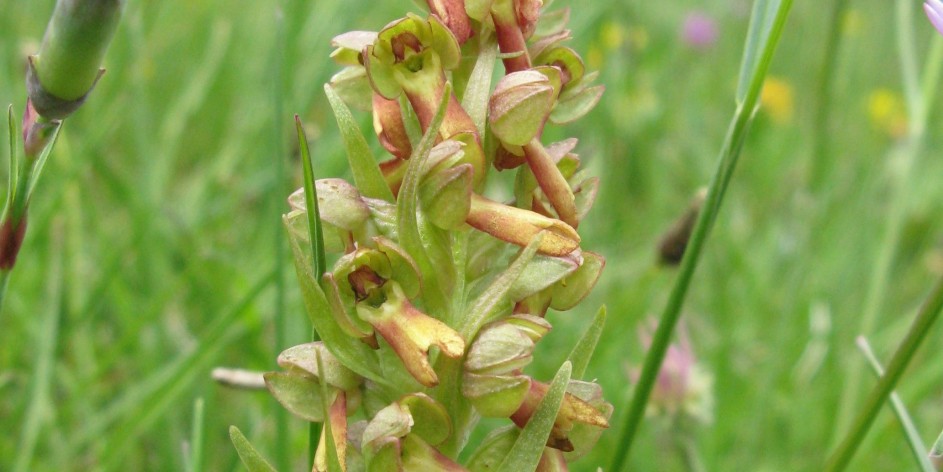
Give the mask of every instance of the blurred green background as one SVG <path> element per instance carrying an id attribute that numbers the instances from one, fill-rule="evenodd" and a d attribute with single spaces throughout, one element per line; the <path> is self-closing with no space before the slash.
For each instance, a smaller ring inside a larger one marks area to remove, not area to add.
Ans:
<path id="1" fill-rule="evenodd" d="M 227 436 L 228 425 L 238 425 L 263 453 L 274 451 L 276 402 L 265 392 L 236 391 L 218 386 L 208 376 L 214 365 L 272 370 L 277 352 L 307 339 L 308 329 L 289 262 L 275 259 L 286 195 L 300 184 L 300 164 L 292 147 L 291 115 L 298 112 L 308 126 L 319 177 L 345 176 L 346 159 L 321 85 L 338 69 L 328 58 L 330 37 L 352 29 L 375 30 L 417 6 L 409 1 L 130 0 L 106 61 L 107 73 L 81 111 L 68 120 L 32 205 L 29 229 L 0 319 L 0 470 L 13 470 L 18 457 L 25 470 L 184 470 L 195 399 L 205 399 L 205 470 L 239 470 L 241 466 Z M 839 18 L 833 61 L 825 62 L 832 6 L 797 1 L 773 64 L 763 102 L 685 308 L 685 323 L 701 369 L 711 377 L 712 421 L 683 427 L 707 470 L 815 470 L 847 427 L 841 417 L 875 383 L 853 341 L 864 330 L 882 360 L 889 357 L 935 277 L 943 273 L 943 162 L 939 160 L 943 118 L 932 108 L 925 141 L 907 174 L 906 108 L 902 96 L 891 2 L 856 0 Z M 609 264 L 592 297 L 572 312 L 550 314 L 555 330 L 542 342 L 530 373 L 549 380 L 601 303 L 609 308 L 609 321 L 590 369 L 616 407 L 615 425 L 626 401 L 630 376 L 645 352 L 637 330 L 663 308 L 676 271 L 657 265 L 657 242 L 711 175 L 734 105 L 737 74 L 752 3 L 745 0 L 579 2 L 555 1 L 552 8 L 572 7 L 573 45 L 608 88 L 602 102 L 587 118 L 563 129 L 548 129 L 548 139 L 577 136 L 583 163 L 602 178 L 602 192 L 582 230 L 584 247 L 605 254 Z M 12 103 L 17 117 L 24 109 L 24 57 L 37 50 L 54 0 L 0 1 L 0 104 Z M 898 388 L 927 443 L 943 429 L 943 328 L 937 326 Z M 913 465 L 899 426 L 885 410 L 852 466 L 857 470 L 902 470 Z M 687 470 L 677 443 L 678 424 L 652 417 L 630 459 L 632 470 Z M 719 34 L 714 45 L 699 49 L 682 40 L 683 22 L 694 11 L 714 19 Z M 283 345 L 276 345 L 277 307 L 272 272 L 282 268 L 287 291 Z M 616 441 L 615 427 L 574 471 L 606 466 Z M 912 29 L 921 59 L 934 33 L 914 0 Z M 299 471 L 306 453 L 307 428 L 293 418 L 291 444 Z M 869 309 L 877 314 L 872 323 L 861 321 Z M 370 131 L 369 116 L 360 115 L 362 129 Z"/>

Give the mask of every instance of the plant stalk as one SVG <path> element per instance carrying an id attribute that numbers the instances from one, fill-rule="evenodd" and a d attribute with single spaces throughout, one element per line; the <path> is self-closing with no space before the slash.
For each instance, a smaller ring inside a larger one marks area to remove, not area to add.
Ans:
<path id="1" fill-rule="evenodd" d="M 825 468 L 826 472 L 837 472 L 845 469 L 873 423 L 881 407 L 886 401 L 938 317 L 943 307 L 943 276 L 941 278 L 920 310 L 909 331 L 892 358 L 885 373 L 866 400 L 865 406 L 855 418 L 852 428 L 828 461 Z"/>
<path id="2" fill-rule="evenodd" d="M 671 340 L 672 333 L 680 318 L 683 304 L 695 270 L 700 259 L 703 247 L 717 217 L 755 111 L 764 80 L 792 4 L 792 0 L 785 0 L 777 5 L 776 14 L 759 59 L 749 78 L 749 84 L 742 102 L 738 106 L 723 144 L 717 168 L 711 182 L 706 200 L 681 263 L 681 269 L 659 322 L 628 409 L 618 441 L 618 448 L 609 470 L 617 472 L 622 470 L 640 426 L 650 395 Z"/>

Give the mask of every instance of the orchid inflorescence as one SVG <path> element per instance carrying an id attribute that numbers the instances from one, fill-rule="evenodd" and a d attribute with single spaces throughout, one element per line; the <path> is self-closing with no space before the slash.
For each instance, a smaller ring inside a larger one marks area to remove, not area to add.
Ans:
<path id="1" fill-rule="evenodd" d="M 582 172 L 574 138 L 544 145 L 541 135 L 546 124 L 566 124 L 590 112 L 603 93 L 577 53 L 569 47 L 568 10 L 548 11 L 540 0 L 429 0 L 428 16 L 409 14 L 376 32 L 354 31 L 334 37 L 332 58 L 343 67 L 325 88 L 347 144 L 354 183 L 334 178 L 319 180 L 289 197 L 291 211 L 284 216 L 308 314 L 321 340 L 288 349 L 277 360 L 283 371 L 266 374 L 266 385 L 278 401 L 298 417 L 325 424 L 314 462 L 314 470 L 479 470 L 521 466 L 539 470 L 567 470 L 567 463 L 584 455 L 607 426 L 612 409 L 597 384 L 579 380 L 596 339 L 587 334 L 550 384 L 525 374 L 537 342 L 552 328 L 546 313 L 573 309 L 592 289 L 606 264 L 602 256 L 581 249 L 578 227 L 595 200 L 599 180 Z M 375 136 L 390 156 L 381 162 L 361 158 L 370 153 L 347 107 L 372 112 Z M 480 417 L 509 418 L 509 426 L 492 432 L 461 466 L 458 459 Z M 516 171 L 512 190 L 489 182 L 490 168 Z M 496 60 L 503 61 L 505 74 L 492 86 Z M 322 269 L 324 254 L 337 254 L 332 267 Z M 537 438 L 537 449 L 525 446 Z M 602 324 L 602 310 L 593 326 Z"/>

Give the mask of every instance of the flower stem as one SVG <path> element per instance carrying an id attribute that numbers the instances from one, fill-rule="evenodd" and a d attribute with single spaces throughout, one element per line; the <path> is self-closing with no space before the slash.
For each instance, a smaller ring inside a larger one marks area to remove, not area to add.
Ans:
<path id="1" fill-rule="evenodd" d="M 837 472 L 845 469 L 874 421 L 881 406 L 885 403 L 922 342 L 926 337 L 943 308 L 943 278 L 941 278 L 920 310 L 909 331 L 889 363 L 886 371 L 867 399 L 864 407 L 858 414 L 849 433 L 829 459 L 824 469 L 828 472 Z"/>
<path id="2" fill-rule="evenodd" d="M 681 315 L 681 309 L 706 240 L 715 221 L 734 170 L 755 110 L 766 74 L 792 4 L 792 0 L 785 0 L 776 5 L 775 16 L 762 47 L 761 55 L 755 67 L 741 72 L 748 75 L 746 92 L 734 115 L 720 154 L 720 159 L 709 188 L 704 207 L 700 215 L 683 258 L 679 274 L 659 323 L 633 395 L 617 442 L 619 446 L 609 469 L 613 472 L 622 470 L 640 425 L 652 389 L 671 340 L 672 333 Z M 766 8 L 759 4 L 754 8 Z M 751 25 L 751 29 L 757 27 L 761 25 Z"/>

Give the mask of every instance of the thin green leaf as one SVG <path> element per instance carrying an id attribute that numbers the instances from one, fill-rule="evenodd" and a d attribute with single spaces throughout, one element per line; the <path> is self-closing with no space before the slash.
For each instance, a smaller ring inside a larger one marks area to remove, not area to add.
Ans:
<path id="1" fill-rule="evenodd" d="M 229 432 L 231 441 L 236 449 L 241 460 L 246 467 L 251 472 L 275 472 L 275 470 L 251 444 L 236 426 L 230 426 Z"/>
<path id="2" fill-rule="evenodd" d="M 31 464 L 40 434 L 44 426 L 48 426 L 53 413 L 51 404 L 55 401 L 51 390 L 55 378 L 56 364 L 56 349 L 59 344 L 60 320 L 63 310 L 63 286 L 61 238 L 52 238 L 50 246 L 50 269 L 46 278 L 49 282 L 47 287 L 48 307 L 34 332 L 40 338 L 36 340 L 35 363 L 30 384 L 29 399 L 20 433 L 20 439 L 13 471 L 26 471 L 32 469 Z"/>
<path id="3" fill-rule="evenodd" d="M 463 339 L 472 340 L 478 331 L 491 317 L 496 308 L 503 304 L 508 303 L 507 296 L 514 284 L 532 261 L 543 238 L 543 233 L 539 233 L 521 252 L 511 265 L 499 276 L 495 278 L 489 286 L 474 302 L 460 324 Z"/>
<path id="4" fill-rule="evenodd" d="M 713 175 L 704 207 L 699 216 L 683 258 L 680 270 L 658 323 L 657 329 L 623 421 L 618 443 L 622 446 L 614 453 L 610 471 L 620 472 L 630 451 L 641 422 L 658 373 L 664 360 L 675 327 L 681 316 L 681 310 L 704 247 L 715 221 L 736 166 L 753 118 L 767 72 L 793 2 L 789 0 L 769 2 L 761 1 L 757 3 L 751 28 L 751 34 L 745 55 L 740 82 L 749 84 L 738 103 L 720 152 L 719 159 Z M 766 15 L 772 6 L 776 6 L 771 27 L 763 26 L 770 20 Z M 756 28 L 765 33 L 759 38 Z M 752 50 L 762 44 L 762 49 Z M 751 59 L 757 52 L 761 55 Z"/>
<path id="5" fill-rule="evenodd" d="M 596 314 L 592 323 L 574 347 L 567 359 L 573 364 L 573 378 L 580 379 L 583 375 L 596 347 L 606 322 L 607 312 L 605 305 L 602 305 Z"/>
<path id="6" fill-rule="evenodd" d="M 552 123 L 559 124 L 566 124 L 575 121 L 589 113 L 598 103 L 602 96 L 605 90 L 604 86 L 600 85 L 585 89 L 570 96 L 562 97 L 552 111 L 549 118 Z"/>
<path id="7" fill-rule="evenodd" d="M 295 120 L 303 168 L 306 209 L 313 261 L 312 266 L 315 270 L 316 280 L 319 280 L 326 270 L 326 257 L 324 247 L 323 229 L 321 224 L 317 193 L 313 171 L 313 166 L 305 132 L 299 117 L 295 114 Z"/>
<path id="8" fill-rule="evenodd" d="M 9 147 L 9 170 L 7 196 L 5 208 L 9 208 L 16 189 L 19 167 L 19 163 L 16 142 L 17 144 L 17 129 L 14 117 L 12 103 L 8 108 Z"/>
<path id="9" fill-rule="evenodd" d="M 398 99 L 401 117 L 410 143 L 412 147 L 418 146 L 419 142 L 422 137 L 422 133 L 418 118 L 408 100 L 407 94 L 402 94 Z"/>
<path id="10" fill-rule="evenodd" d="M 288 170 L 289 154 L 286 150 L 284 105 L 285 101 L 284 57 L 287 46 L 284 21 L 283 2 L 279 1 L 276 5 L 273 17 L 275 40 L 272 44 L 269 53 L 272 62 L 269 69 L 271 76 L 270 84 L 272 108 L 270 140 L 268 146 L 275 155 L 275 179 L 271 182 L 270 197 L 273 201 L 273 208 L 281 208 L 289 181 Z M 273 306 L 274 313 L 275 355 L 289 342 L 293 325 L 290 319 L 294 313 L 287 309 L 286 254 L 286 243 L 281 226 L 277 224 L 274 229 L 273 252 L 275 271 Z M 290 468 L 292 456 L 288 412 L 279 406 L 270 403 L 275 424 L 275 462 L 279 469 L 286 470 Z M 272 223 L 277 221 L 274 217 Z"/>
<path id="11" fill-rule="evenodd" d="M 329 84 L 325 84 L 324 89 L 333 111 L 344 141 L 350 166 L 356 186 L 364 196 L 393 202 L 394 198 L 392 192 L 384 179 L 377 163 L 360 129 L 347 106 Z"/>
<path id="12" fill-rule="evenodd" d="M 750 86 L 751 79 L 754 75 L 762 52 L 766 49 L 770 37 L 770 33 L 775 21 L 781 0 L 759 0 L 754 3 L 742 60 L 736 97 L 738 105 L 744 101 Z"/>
<path id="13" fill-rule="evenodd" d="M 491 85 L 497 54 L 497 44 L 496 37 L 483 28 L 482 35 L 487 35 L 480 39 L 480 51 L 473 69 L 469 77 L 468 85 L 462 98 L 462 106 L 470 116 L 478 131 L 480 136 L 485 136 L 488 105 L 491 93 Z"/>
<path id="14" fill-rule="evenodd" d="M 106 409 L 100 411 L 78 431 L 72 434 L 65 446 L 65 455 L 73 456 L 88 448 L 89 444 L 99 439 L 106 430 L 119 431 L 114 437 L 122 437 L 121 444 L 108 444 L 114 447 L 115 460 L 119 459 L 118 452 L 136 439 L 141 432 L 158 419 L 165 417 L 168 410 L 176 405 L 179 398 L 197 377 L 197 373 L 204 373 L 219 352 L 226 348 L 233 339 L 248 329 L 246 323 L 240 322 L 240 317 L 251 308 L 258 297 L 271 283 L 274 275 L 270 273 L 245 292 L 244 297 L 221 315 L 217 315 L 198 342 L 194 343 L 195 349 L 185 352 L 162 368 L 123 391 L 121 396 L 110 403 Z M 142 405 L 147 405 L 146 414 L 135 413 Z"/>
<path id="15" fill-rule="evenodd" d="M 865 401 L 864 407 L 858 413 L 850 430 L 826 463 L 825 471 L 836 472 L 845 469 L 873 423 L 881 406 L 884 404 L 933 326 L 943 309 L 943 278 L 940 278 L 929 296 L 921 307 L 908 332 L 893 355 L 886 371 Z"/>
<path id="16" fill-rule="evenodd" d="M 418 210 L 419 198 L 419 186 L 428 156 L 439 134 L 439 129 L 444 118 L 452 87 L 450 83 L 446 83 L 435 115 L 419 144 L 413 149 L 397 200 L 397 228 L 400 244 L 416 261 L 424 275 L 425 293 L 430 310 L 439 313 L 443 316 L 447 315 L 451 309 L 450 298 L 438 284 L 438 278 L 431 275 L 438 272 L 424 246 L 419 226 Z"/>
<path id="17" fill-rule="evenodd" d="M 323 410 L 325 413 L 324 425 L 325 443 L 327 447 L 327 464 L 329 472 L 341 472 L 343 469 L 340 464 L 337 448 L 334 439 L 330 417 L 330 401 L 331 396 L 328 387 L 327 382 L 323 380 L 324 375 L 318 378 L 318 382 L 321 394 L 321 399 Z M 319 352 L 316 351 L 316 360 L 319 372 L 326 372 Z"/>
<path id="18" fill-rule="evenodd" d="M 546 444 L 564 398 L 571 374 L 572 365 L 568 360 L 561 367 L 556 374 L 547 393 L 524 428 L 506 457 L 496 471 L 500 472 L 515 472 L 535 470 L 546 447 Z"/>
<path id="19" fill-rule="evenodd" d="M 927 448 L 920 436 L 902 400 L 896 392 L 891 392 L 890 397 L 891 406 L 903 429 L 908 443 L 920 469 L 924 472 L 937 472 L 926 454 Z M 875 355 L 867 339 L 863 336 L 857 337 L 857 345 L 869 363 L 875 375 L 879 380 L 884 374 L 884 369 Z"/>
<path id="20" fill-rule="evenodd" d="M 512 285 L 510 292 L 510 297 L 515 300 L 521 300 L 542 290 L 573 274 L 578 268 L 577 264 L 571 259 L 541 255 L 536 255 L 531 263 L 531 267 L 522 273 Z"/>
<path id="21" fill-rule="evenodd" d="M 938 437 L 928 455 L 931 462 L 937 470 L 943 470 L 943 432 Z"/>
<path id="22" fill-rule="evenodd" d="M 199 472 L 203 470 L 203 458 L 204 420 L 204 399 L 201 397 L 194 401 L 194 410 L 191 428 L 190 449 L 190 454 L 188 464 L 188 470 L 191 472 Z"/>
<path id="23" fill-rule="evenodd" d="M 33 165 L 32 169 L 28 170 L 29 174 L 26 198 L 24 204 L 28 203 L 42 174 L 43 170 L 56 143 L 62 126 L 62 122 L 57 122 L 54 126 L 53 134 Z"/>

